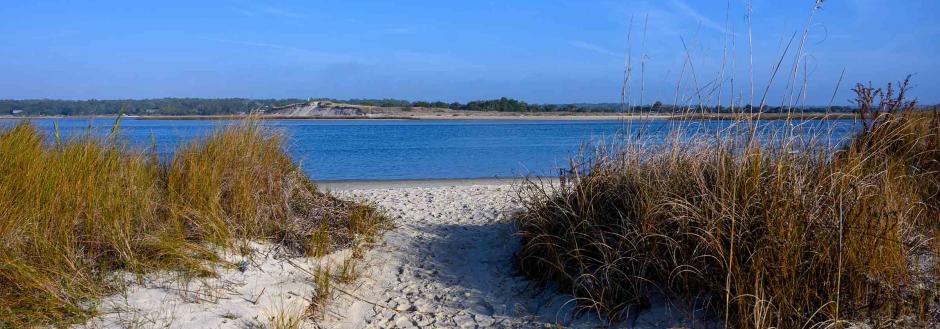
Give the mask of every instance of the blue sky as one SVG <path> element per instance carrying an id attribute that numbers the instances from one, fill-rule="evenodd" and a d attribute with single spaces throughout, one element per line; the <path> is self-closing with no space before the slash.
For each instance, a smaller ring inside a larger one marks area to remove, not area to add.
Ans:
<path id="1" fill-rule="evenodd" d="M 3 1 L 0 17 L 0 98 L 34 98 L 99 99 L 164 97 L 341 98 L 399 98 L 415 100 L 465 101 L 506 96 L 537 103 L 619 102 L 626 48 L 632 49 L 633 67 L 630 99 L 640 102 L 640 60 L 645 53 L 644 102 L 717 102 L 718 92 L 706 87 L 721 75 L 723 104 L 733 96 L 746 102 L 750 97 L 744 0 L 718 1 L 667 0 L 629 1 L 515 0 L 493 1 L 158 1 Z M 935 58 L 940 52 L 940 1 L 829 0 L 813 17 L 794 88 L 788 88 L 800 36 L 799 32 L 767 99 L 772 104 L 799 102 L 799 86 L 807 83 L 806 104 L 828 104 L 843 68 L 846 73 L 835 103 L 847 104 L 849 88 L 856 82 L 882 83 L 914 74 L 914 94 L 926 103 L 940 103 L 940 66 Z M 754 0 L 752 16 L 753 64 L 756 98 L 760 97 L 784 45 L 795 31 L 801 31 L 813 9 L 813 1 Z M 626 40 L 632 16 L 633 24 L 630 46 Z"/>

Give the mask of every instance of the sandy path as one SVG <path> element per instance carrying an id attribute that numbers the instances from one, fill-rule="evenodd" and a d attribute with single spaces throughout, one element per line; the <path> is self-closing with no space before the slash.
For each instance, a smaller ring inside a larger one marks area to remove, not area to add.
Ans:
<path id="1" fill-rule="evenodd" d="M 562 296 L 538 289 L 514 273 L 510 257 L 519 244 L 512 236 L 512 226 L 507 214 L 512 211 L 513 189 L 508 185 L 355 190 L 334 192 L 339 196 L 373 202 L 394 219 L 396 227 L 385 235 L 384 242 L 367 253 L 365 259 L 368 269 L 355 293 L 369 302 L 355 300 L 347 296 L 334 303 L 334 314 L 323 327 L 359 328 L 416 327 L 548 327 L 556 321 L 570 325 L 565 319 L 571 313 L 561 307 L 568 299 Z M 382 306 L 370 305 L 370 301 Z"/>
<path id="2" fill-rule="evenodd" d="M 393 218 L 396 226 L 385 234 L 382 242 L 365 254 L 365 263 L 368 267 L 355 291 L 358 299 L 343 295 L 333 303 L 331 315 L 321 326 L 327 328 L 515 328 L 571 327 L 584 328 L 608 327 L 594 315 L 586 314 L 573 318 L 571 296 L 557 293 L 554 289 L 540 289 L 516 273 L 512 261 L 512 253 L 519 248 L 510 216 L 517 206 L 514 190 L 510 184 L 468 185 L 455 186 L 421 185 L 409 187 L 382 188 L 378 186 L 333 192 L 339 196 L 374 203 Z M 626 321 L 614 324 L 609 327 L 650 328 L 681 328 L 702 326 L 696 321 L 690 322 L 686 313 L 655 300 L 654 305 Z"/>

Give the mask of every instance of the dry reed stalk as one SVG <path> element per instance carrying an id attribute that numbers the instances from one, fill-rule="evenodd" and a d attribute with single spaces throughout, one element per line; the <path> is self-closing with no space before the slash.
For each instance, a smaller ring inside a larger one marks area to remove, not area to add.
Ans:
<path id="1" fill-rule="evenodd" d="M 940 207 L 940 116 L 915 112 L 916 102 L 904 100 L 909 83 L 903 82 L 883 90 L 857 85 L 858 102 L 866 122 L 854 138 L 832 149 L 823 135 L 802 139 L 787 128 L 777 137 L 743 149 L 734 149 L 735 134 L 703 136 L 708 143 L 675 142 L 654 149 L 629 143 L 618 151 L 603 151 L 569 171 L 555 193 L 529 183 L 521 193 L 524 210 L 516 219 L 523 244 L 515 257 L 521 272 L 542 283 L 552 282 L 575 296 L 580 312 L 594 311 L 614 321 L 649 306 L 650 291 L 664 291 L 675 301 L 682 301 L 722 315 L 729 327 L 744 328 L 839 326 L 851 322 L 883 323 L 891 320 L 901 327 L 934 323 L 940 268 L 937 261 Z"/>
<path id="2" fill-rule="evenodd" d="M 223 128 L 206 138 L 181 147 L 169 162 L 161 162 L 155 153 L 129 150 L 117 140 L 119 125 L 117 119 L 106 139 L 90 134 L 62 142 L 55 131 L 55 143 L 46 143 L 37 128 L 26 122 L 0 132 L 0 327 L 19 327 L 37 325 L 63 325 L 84 320 L 93 314 L 93 300 L 118 288 L 109 284 L 109 276 L 116 271 L 128 271 L 140 275 L 148 271 L 162 269 L 181 271 L 187 275 L 213 275 L 210 264 L 218 262 L 217 246 L 234 247 L 235 241 L 269 240 L 301 253 L 324 252 L 325 246 L 314 248 L 308 242 L 325 228 L 329 249 L 343 248 L 358 238 L 370 239 L 384 222 L 384 217 L 369 206 L 340 200 L 319 191 L 283 151 L 280 135 L 268 133 L 252 122 Z"/>

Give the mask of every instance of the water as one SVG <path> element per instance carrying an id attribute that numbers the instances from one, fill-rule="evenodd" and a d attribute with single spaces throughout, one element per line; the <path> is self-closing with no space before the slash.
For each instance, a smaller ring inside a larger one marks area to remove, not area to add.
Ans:
<path id="1" fill-rule="evenodd" d="M 644 128 L 647 142 L 658 143 L 665 137 L 668 128 L 680 122 L 672 120 L 634 121 L 626 124 L 618 120 L 607 121 L 498 120 L 264 120 L 261 124 L 282 131 L 286 136 L 288 152 L 313 179 L 319 180 L 426 179 L 457 178 L 510 177 L 530 175 L 553 175 L 568 164 L 568 159 L 576 155 L 583 145 L 610 142 L 624 126 L 631 132 Z M 179 143 L 211 133 L 216 127 L 238 123 L 225 120 L 145 120 L 123 118 L 120 125 L 120 139 L 125 140 L 133 147 L 148 148 L 155 143 L 157 152 L 167 158 Z M 68 118 L 57 120 L 61 137 L 67 138 L 86 133 L 90 127 L 95 134 L 106 135 L 114 123 L 114 118 Z M 835 139 L 846 137 L 854 128 L 853 121 L 834 120 L 825 122 L 813 121 L 803 123 L 810 131 L 831 130 Z M 693 130 L 712 132 L 728 127 L 732 121 L 707 120 L 683 123 Z M 51 136 L 54 119 L 33 119 L 34 123 Z M 783 127 L 785 121 L 768 121 L 761 123 L 774 132 Z M 0 126 L 12 124 L 13 120 L 0 120 Z"/>

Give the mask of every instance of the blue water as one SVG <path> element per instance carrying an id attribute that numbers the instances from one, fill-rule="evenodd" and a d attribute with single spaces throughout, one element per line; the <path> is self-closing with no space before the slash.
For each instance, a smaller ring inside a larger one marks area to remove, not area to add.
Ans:
<path id="1" fill-rule="evenodd" d="M 620 121 L 476 120 L 264 120 L 261 124 L 280 131 L 286 136 L 288 152 L 313 179 L 320 180 L 416 179 L 502 177 L 557 174 L 579 150 L 585 144 L 609 143 L 616 140 L 618 131 L 644 131 L 645 140 L 650 143 L 661 142 L 669 128 L 680 121 L 652 120 L 624 123 Z M 180 142 L 204 136 L 220 126 L 239 123 L 225 120 L 142 120 L 123 118 L 120 125 L 120 139 L 128 142 L 132 147 L 149 148 L 154 140 L 157 151 L 166 158 Z M 61 137 L 68 138 L 92 131 L 96 134 L 108 134 L 114 122 L 113 118 L 70 118 L 57 120 Z M 809 135 L 814 131 L 831 130 L 835 139 L 845 137 L 855 128 L 852 121 L 835 120 L 802 122 Z M 707 120 L 685 123 L 688 131 L 713 132 L 729 127 L 731 121 Z M 33 123 L 51 135 L 53 130 L 53 119 L 32 119 Z M 783 127 L 785 121 L 769 121 L 762 123 L 774 131 Z M 10 125 L 13 120 L 0 120 L 0 125 Z"/>

